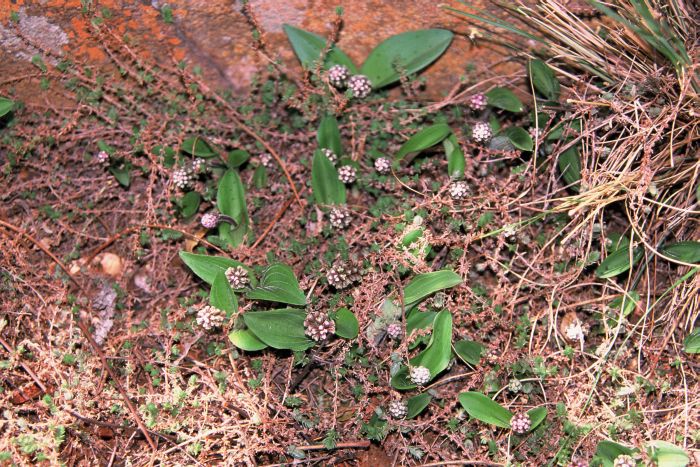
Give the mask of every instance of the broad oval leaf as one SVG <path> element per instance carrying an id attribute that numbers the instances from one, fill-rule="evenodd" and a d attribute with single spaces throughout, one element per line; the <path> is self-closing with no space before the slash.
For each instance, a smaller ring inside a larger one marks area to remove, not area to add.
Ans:
<path id="1" fill-rule="evenodd" d="M 557 101 L 560 93 L 560 85 L 553 71 L 546 63 L 538 59 L 530 60 L 528 66 L 530 79 L 537 91 L 548 100 L 553 101 Z"/>
<path id="2" fill-rule="evenodd" d="M 626 294 L 624 294 L 612 300 L 608 305 L 609 308 L 614 309 L 621 309 L 622 318 L 626 317 L 633 312 L 639 302 L 641 298 L 639 294 L 635 291 L 630 291 Z"/>
<path id="3" fill-rule="evenodd" d="M 375 90 L 399 81 L 401 79 L 402 73 L 408 75 L 415 73 L 426 67 L 442 55 L 449 45 L 453 37 L 453 33 L 443 29 L 429 29 L 425 30 L 411 31 L 392 36 L 381 43 L 373 49 L 361 67 L 361 73 L 369 78 Z"/>
<path id="4" fill-rule="evenodd" d="M 508 137 L 503 135 L 497 135 L 490 140 L 489 144 L 489 148 L 493 150 L 502 151 L 512 151 L 516 149 L 515 147 Z"/>
<path id="5" fill-rule="evenodd" d="M 258 285 L 246 294 L 248 298 L 301 306 L 306 306 L 306 298 L 300 287 L 292 269 L 287 265 L 280 263 L 276 263 L 267 267 L 263 273 Z"/>
<path id="6" fill-rule="evenodd" d="M 690 461 L 688 454 L 681 448 L 668 442 L 660 440 L 654 440 L 647 443 L 647 446 L 650 452 L 651 457 L 657 467 L 684 467 L 688 465 Z"/>
<path id="7" fill-rule="evenodd" d="M 408 154 L 422 151 L 439 143 L 451 133 L 451 130 L 447 124 L 436 124 L 421 130 L 415 134 L 407 141 L 403 144 L 395 156 L 395 160 L 399 160 Z"/>
<path id="8" fill-rule="evenodd" d="M 206 158 L 210 158 L 217 155 L 216 151 L 212 147 L 204 138 L 197 136 L 191 137 L 184 140 L 180 148 L 184 152 L 197 157 Z"/>
<path id="9" fill-rule="evenodd" d="M 336 327 L 335 334 L 346 339 L 353 339 L 357 337 L 359 333 L 359 323 L 355 315 L 351 311 L 346 308 L 340 308 L 336 313 L 334 321 Z"/>
<path id="10" fill-rule="evenodd" d="M 415 388 L 416 386 L 410 379 L 409 374 L 409 370 L 407 366 L 403 365 L 391 378 L 391 384 L 395 389 L 402 390 L 407 390 Z"/>
<path id="11" fill-rule="evenodd" d="M 435 317 L 431 338 L 426 349 L 413 358 L 410 362 L 412 366 L 422 366 L 430 369 L 431 380 L 448 367 L 452 352 L 452 314 L 447 310 L 443 310 Z"/>
<path id="12" fill-rule="evenodd" d="M 508 137 L 509 141 L 518 149 L 525 151 L 532 151 L 534 147 L 534 143 L 531 136 L 527 131 L 520 127 L 509 127 L 504 130 L 504 134 Z"/>
<path id="13" fill-rule="evenodd" d="M 517 96 L 507 88 L 497 87 L 486 93 L 488 105 L 515 113 L 523 112 L 523 104 Z"/>
<path id="14" fill-rule="evenodd" d="M 669 257 L 673 259 L 687 263 L 700 263 L 700 242 L 696 241 L 684 241 L 680 242 L 676 242 L 665 245 L 661 248 L 661 253 L 665 256 Z"/>
<path id="15" fill-rule="evenodd" d="M 700 353 L 700 328 L 697 328 L 687 336 L 684 341 L 684 352 L 691 354 L 695 354 Z"/>
<path id="16" fill-rule="evenodd" d="M 344 184 L 339 180 L 337 170 L 331 161 L 318 149 L 315 153 L 312 165 L 312 190 L 317 203 L 321 205 L 339 205 L 346 203 L 346 190 Z"/>
<path id="17" fill-rule="evenodd" d="M 125 168 L 110 167 L 109 170 L 112 173 L 119 184 L 126 188 L 130 186 L 131 179 L 129 170 Z"/>
<path id="18" fill-rule="evenodd" d="M 457 356 L 465 362 L 475 366 L 479 364 L 483 352 L 485 348 L 483 345 L 475 341 L 467 340 L 462 340 L 454 343 L 454 350 Z"/>
<path id="19" fill-rule="evenodd" d="M 604 467 L 614 467 L 614 460 L 621 455 L 633 455 L 637 450 L 619 444 L 611 441 L 603 440 L 598 443 L 594 459 L 600 461 Z"/>
<path id="20" fill-rule="evenodd" d="M 197 191 L 192 191 L 185 194 L 182 198 L 180 202 L 181 206 L 181 214 L 184 218 L 188 218 L 192 216 L 197 212 L 200 205 L 201 200 L 201 196 Z"/>
<path id="21" fill-rule="evenodd" d="M 433 397 L 428 393 L 426 392 L 410 398 L 407 402 L 407 410 L 406 419 L 412 419 L 419 415 L 430 403 Z"/>
<path id="22" fill-rule="evenodd" d="M 219 183 L 217 193 L 217 206 L 220 212 L 232 218 L 237 224 L 233 226 L 226 222 L 219 223 L 219 235 L 227 239 L 234 247 L 240 244 L 248 232 L 249 221 L 246 203 L 244 186 L 236 170 L 227 170 Z"/>
<path id="23" fill-rule="evenodd" d="M 528 417 L 530 418 L 531 424 L 529 431 L 532 431 L 544 421 L 547 415 L 547 411 L 546 407 L 539 407 L 532 409 L 527 412 Z"/>
<path id="24" fill-rule="evenodd" d="M 14 101 L 13 101 L 9 99 L 0 97 L 0 118 L 4 116 L 13 110 L 14 106 Z"/>
<path id="25" fill-rule="evenodd" d="M 250 158 L 250 154 L 247 150 L 237 149 L 228 153 L 227 164 L 228 167 L 234 169 L 239 167 L 245 163 Z"/>
<path id="26" fill-rule="evenodd" d="M 503 428 L 510 428 L 510 423 L 513 413 L 508 410 L 482 393 L 469 391 L 459 394 L 459 402 L 471 417 L 486 423 Z"/>
<path id="27" fill-rule="evenodd" d="M 218 309 L 226 312 L 227 317 L 229 317 L 238 310 L 238 304 L 236 296 L 227 279 L 224 272 L 219 272 L 211 286 L 210 293 L 210 304 Z"/>
<path id="28" fill-rule="evenodd" d="M 326 48 L 327 43 L 326 39 L 318 35 L 284 23 L 283 28 L 285 33 L 292 46 L 297 57 L 305 69 L 313 69 L 316 63 L 320 58 L 321 54 Z M 327 69 L 337 64 L 346 66 L 353 74 L 357 74 L 357 69 L 351 59 L 335 45 L 331 47 L 325 58 L 322 68 Z"/>
<path id="29" fill-rule="evenodd" d="M 558 156 L 558 167 L 567 186 L 570 186 L 574 189 L 578 189 L 578 185 L 577 185 L 581 178 L 581 162 L 577 146 L 574 146 L 569 148 Z"/>
<path id="30" fill-rule="evenodd" d="M 466 164 L 465 157 L 461 147 L 454 133 L 450 133 L 443 141 L 443 145 L 446 154 L 448 165 L 448 175 L 451 179 L 455 180 L 463 178 Z"/>
<path id="31" fill-rule="evenodd" d="M 307 314 L 303 310 L 285 309 L 268 311 L 250 312 L 244 314 L 243 318 L 246 325 L 253 334 L 261 341 L 267 345 L 276 349 L 298 351 L 302 351 L 306 350 L 314 345 L 314 341 L 309 338 L 305 335 L 304 321 Z"/>
<path id="32" fill-rule="evenodd" d="M 326 115 L 321 121 L 317 133 L 317 141 L 320 147 L 332 150 L 336 156 L 341 157 L 343 153 L 340 133 L 337 120 L 333 115 Z"/>
<path id="33" fill-rule="evenodd" d="M 252 270 L 242 263 L 238 261 L 225 257 L 204 255 L 180 251 L 179 255 L 183 262 L 201 279 L 207 283 L 212 285 L 217 276 L 221 272 L 225 272 L 227 268 L 240 266 L 246 269 L 249 275 L 251 287 L 256 287 L 257 281 Z"/>
<path id="34" fill-rule="evenodd" d="M 421 312 L 417 310 L 413 310 L 407 317 L 406 322 L 406 335 L 410 336 L 414 330 L 418 330 L 427 329 L 431 327 L 437 314 L 436 312 L 431 311 Z M 428 341 L 428 336 L 421 336 L 417 338 L 413 338 L 409 345 L 409 349 L 412 349 L 423 343 Z"/>
<path id="35" fill-rule="evenodd" d="M 449 270 L 441 270 L 433 272 L 416 275 L 405 288 L 403 292 L 403 298 L 405 306 L 409 307 L 437 291 L 455 286 L 462 282 L 461 277 L 453 271 Z"/>
<path id="36" fill-rule="evenodd" d="M 628 270 L 640 260 L 643 255 L 643 248 L 635 248 L 632 254 L 632 260 L 630 263 L 630 253 L 629 249 L 618 249 L 608 256 L 598 267 L 595 272 L 597 277 L 602 279 L 614 277 Z"/>
<path id="37" fill-rule="evenodd" d="M 248 329 L 233 330 L 228 336 L 233 345 L 244 351 L 256 351 L 263 350 L 269 346 L 260 340 L 257 336 Z"/>

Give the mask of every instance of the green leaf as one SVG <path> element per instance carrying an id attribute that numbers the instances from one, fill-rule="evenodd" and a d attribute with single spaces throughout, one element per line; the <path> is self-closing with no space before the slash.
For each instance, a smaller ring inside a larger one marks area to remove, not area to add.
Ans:
<path id="1" fill-rule="evenodd" d="M 210 158 L 216 156 L 217 154 L 208 142 L 204 138 L 197 136 L 191 137 L 184 140 L 182 144 L 180 149 L 184 152 L 197 157 L 206 158 Z"/>
<path id="2" fill-rule="evenodd" d="M 630 291 L 626 294 L 624 294 L 612 300 L 609 304 L 609 308 L 614 309 L 619 309 L 623 306 L 622 313 L 622 318 L 626 317 L 633 312 L 640 300 L 640 295 L 635 291 Z"/>
<path id="3" fill-rule="evenodd" d="M 632 254 L 632 261 L 630 264 L 630 253 L 629 249 L 618 249 L 608 256 L 598 267 L 595 272 L 597 277 L 602 279 L 614 277 L 628 270 L 642 258 L 643 254 L 643 248 L 636 248 Z"/>
<path id="4" fill-rule="evenodd" d="M 235 221 L 236 225 L 232 227 L 229 223 L 223 222 L 219 224 L 219 234 L 230 242 L 234 247 L 240 244 L 248 232 L 249 221 L 245 197 L 245 188 L 236 170 L 228 170 L 221 179 L 218 186 L 217 195 L 217 207 L 221 213 L 231 217 Z"/>
<path id="5" fill-rule="evenodd" d="M 576 189 L 578 188 L 578 183 L 581 178 L 581 163 L 578 148 L 575 146 L 569 148 L 558 156 L 558 166 L 566 185 Z"/>
<path id="6" fill-rule="evenodd" d="M 615 458 L 621 455 L 633 455 L 637 450 L 632 449 L 611 441 L 604 440 L 598 443 L 594 459 L 601 461 L 604 467 L 613 467 Z"/>
<path id="7" fill-rule="evenodd" d="M 547 415 L 547 411 L 546 407 L 538 407 L 528 411 L 527 414 L 530 419 L 531 423 L 530 429 L 527 431 L 532 431 L 544 421 Z"/>
<path id="8" fill-rule="evenodd" d="M 425 350 L 409 361 L 412 366 L 422 366 L 430 369 L 431 381 L 448 366 L 452 352 L 452 316 L 449 310 L 442 310 L 435 318 L 431 338 Z"/>
<path id="9" fill-rule="evenodd" d="M 256 188 L 261 189 L 266 187 L 268 180 L 266 167 L 260 164 L 255 170 L 253 177 L 253 183 Z"/>
<path id="10" fill-rule="evenodd" d="M 336 205 L 345 204 L 346 200 L 346 190 L 344 184 L 339 180 L 337 170 L 333 164 L 320 150 L 316 150 L 312 165 L 312 188 L 317 204 L 324 205 Z"/>
<path id="11" fill-rule="evenodd" d="M 0 118 L 3 117 L 12 111 L 14 107 L 15 102 L 9 99 L 0 97 Z"/>
<path id="12" fill-rule="evenodd" d="M 412 419 L 419 415 L 428 406 L 432 399 L 432 396 L 426 392 L 410 398 L 407 402 L 407 410 L 406 419 Z"/>
<path id="13" fill-rule="evenodd" d="M 480 421 L 503 428 L 510 428 L 510 420 L 514 414 L 502 406 L 485 395 L 477 392 L 464 392 L 459 395 L 459 402 L 471 417 Z"/>
<path id="14" fill-rule="evenodd" d="M 283 28 L 285 33 L 292 46 L 297 57 L 305 69 L 313 69 L 316 63 L 320 58 L 322 53 L 326 48 L 327 42 L 325 38 L 315 34 L 284 23 Z M 357 69 L 350 58 L 336 46 L 333 45 L 326 56 L 322 68 L 327 69 L 337 64 L 346 66 L 353 74 L 357 74 Z"/>
<path id="15" fill-rule="evenodd" d="M 489 144 L 489 148 L 493 150 L 500 151 L 512 151 L 516 149 L 515 147 L 508 137 L 503 135 L 497 135 L 490 140 Z"/>
<path id="16" fill-rule="evenodd" d="M 408 75 L 416 73 L 426 67 L 442 55 L 452 41 L 453 33 L 443 29 L 428 29 L 402 33 L 390 37 L 373 49 L 361 67 L 361 73 L 369 78 L 374 89 L 378 89 L 393 83 L 398 82 L 403 74 Z"/>
<path id="17" fill-rule="evenodd" d="M 289 266 L 281 263 L 277 263 L 268 266 L 262 275 L 259 285 L 248 292 L 246 297 L 253 299 L 284 303 L 293 305 L 306 306 L 306 299 L 292 270 Z"/>
<path id="18" fill-rule="evenodd" d="M 697 328 L 687 336 L 684 341 L 684 352 L 691 354 L 695 354 L 700 353 L 700 328 Z"/>
<path id="19" fill-rule="evenodd" d="M 225 311 L 228 317 L 229 317 L 238 310 L 238 304 L 236 296 L 223 272 L 219 272 L 211 286 L 210 295 L 210 304 L 220 310 Z"/>
<path id="20" fill-rule="evenodd" d="M 528 66 L 530 79 L 537 91 L 549 101 L 557 101 L 560 93 L 560 85 L 552 69 L 544 62 L 541 60 L 538 59 L 534 60 L 530 60 Z"/>
<path id="21" fill-rule="evenodd" d="M 517 148 L 524 151 L 532 151 L 534 147 L 534 143 L 529 133 L 524 129 L 520 127 L 509 127 L 504 130 L 504 135 L 508 137 L 509 141 Z"/>
<path id="22" fill-rule="evenodd" d="M 346 339 L 353 339 L 357 337 L 359 333 L 359 323 L 355 315 L 346 308 L 340 308 L 336 313 L 334 321 L 336 326 L 335 334 Z"/>
<path id="23" fill-rule="evenodd" d="M 326 115 L 321 121 L 317 133 L 317 141 L 320 148 L 326 148 L 331 150 L 339 157 L 341 157 L 343 153 L 340 133 L 337 120 L 333 115 Z"/>
<path id="24" fill-rule="evenodd" d="M 194 215 L 198 210 L 201 201 L 201 197 L 199 193 L 195 191 L 192 191 L 185 194 L 182 198 L 180 203 L 181 207 L 180 212 L 183 218 L 188 218 Z"/>
<path id="25" fill-rule="evenodd" d="M 680 242 L 674 242 L 663 246 L 660 251 L 663 255 L 682 262 L 689 263 L 700 263 L 700 242 L 696 241 L 684 241 Z"/>
<path id="26" fill-rule="evenodd" d="M 408 154 L 422 151 L 439 143 L 451 133 L 449 126 L 445 124 L 436 124 L 421 130 L 415 134 L 407 141 L 403 144 L 395 156 L 395 160 L 399 160 Z"/>
<path id="27" fill-rule="evenodd" d="M 232 169 L 239 167 L 249 160 L 250 156 L 249 152 L 241 149 L 237 149 L 232 151 L 228 153 L 227 166 Z"/>
<path id="28" fill-rule="evenodd" d="M 267 345 L 276 349 L 290 350 L 295 351 L 303 351 L 313 346 L 315 342 L 305 335 L 304 321 L 306 316 L 305 312 L 301 310 L 285 309 L 268 311 L 250 312 L 244 314 L 243 318 L 246 325 L 253 334 L 261 341 Z"/>
<path id="29" fill-rule="evenodd" d="M 215 256 L 203 255 L 180 251 L 179 255 L 183 262 L 200 278 L 208 284 L 212 285 L 217 276 L 221 272 L 225 272 L 227 268 L 240 266 L 245 268 L 249 274 L 251 288 L 255 286 L 257 282 L 252 270 L 242 263 L 238 261 L 225 257 Z"/>
<path id="30" fill-rule="evenodd" d="M 656 467 L 684 467 L 688 465 L 690 461 L 687 453 L 681 448 L 665 441 L 659 440 L 654 440 L 647 443 L 647 446 L 650 452 L 651 459 L 656 462 Z"/>
<path id="31" fill-rule="evenodd" d="M 485 348 L 483 345 L 475 341 L 467 340 L 462 340 L 454 343 L 453 345 L 456 355 L 465 362 L 475 366 L 479 364 L 483 352 Z"/>
<path id="32" fill-rule="evenodd" d="M 398 371 L 392 376 L 391 380 L 391 384 L 395 389 L 402 390 L 407 390 L 415 388 L 416 386 L 410 379 L 408 367 L 403 364 Z"/>
<path id="33" fill-rule="evenodd" d="M 522 103 L 518 97 L 513 92 L 506 88 L 496 87 L 486 93 L 488 105 L 515 113 L 522 112 L 524 108 Z"/>
<path id="34" fill-rule="evenodd" d="M 448 175 L 451 179 L 455 180 L 463 178 L 466 164 L 465 157 L 461 147 L 456 137 L 452 132 L 443 141 L 443 145 L 447 157 L 448 167 Z"/>
<path id="35" fill-rule="evenodd" d="M 109 167 L 109 171 L 112 173 L 119 184 L 126 188 L 130 187 L 130 174 L 128 170 L 124 168 Z"/>
<path id="36" fill-rule="evenodd" d="M 419 329 L 427 329 L 431 327 L 437 314 L 438 313 L 432 311 L 422 312 L 415 310 L 407 316 L 406 323 L 406 335 L 410 336 L 413 331 Z M 413 349 L 425 341 L 427 341 L 427 336 L 421 336 L 421 337 L 413 339 L 409 345 L 409 349 Z"/>
<path id="37" fill-rule="evenodd" d="M 462 282 L 461 277 L 451 270 L 441 270 L 433 272 L 416 275 L 405 288 L 403 297 L 404 303 L 407 308 L 437 291 L 455 286 Z"/>
<path id="38" fill-rule="evenodd" d="M 258 351 L 269 347 L 248 329 L 233 330 L 228 336 L 230 341 L 237 347 L 245 351 Z"/>

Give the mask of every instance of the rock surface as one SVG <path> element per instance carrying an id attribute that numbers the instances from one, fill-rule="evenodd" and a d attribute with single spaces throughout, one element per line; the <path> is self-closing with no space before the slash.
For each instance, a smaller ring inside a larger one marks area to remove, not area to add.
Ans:
<path id="1" fill-rule="evenodd" d="M 410 30 L 426 28 L 447 28 L 458 33 L 445 55 L 424 73 L 427 83 L 422 96 L 433 100 L 447 93 L 473 62 L 487 64 L 498 59 L 490 47 L 476 47 L 468 36 L 471 28 L 468 22 L 447 12 L 440 3 L 433 0 L 406 0 L 400 1 L 368 0 L 357 2 L 342 0 L 250 0 L 251 9 L 264 33 L 269 55 L 280 58 L 289 70 L 299 74 L 300 68 L 282 30 L 282 24 L 287 23 L 324 35 L 330 34 L 336 6 L 343 7 L 344 19 L 339 45 L 357 64 L 361 63 L 374 46 L 391 35 Z M 219 0 L 140 0 L 101 0 L 89 3 L 107 18 L 106 23 L 113 32 L 121 37 L 142 55 L 170 65 L 175 61 L 185 60 L 200 67 L 206 80 L 215 87 L 231 89 L 240 93 L 247 90 L 255 73 L 265 66 L 265 59 L 252 47 L 251 28 L 241 11 L 241 1 Z M 34 66 L 27 62 L 43 48 L 49 51 L 46 62 L 54 64 L 59 54 L 97 66 L 107 65 L 110 58 L 91 33 L 90 16 L 85 14 L 80 0 L 0 0 L 0 40 L 2 61 L 15 60 L 10 70 L 20 70 Z M 461 7 L 457 1 L 447 1 L 446 5 Z"/>

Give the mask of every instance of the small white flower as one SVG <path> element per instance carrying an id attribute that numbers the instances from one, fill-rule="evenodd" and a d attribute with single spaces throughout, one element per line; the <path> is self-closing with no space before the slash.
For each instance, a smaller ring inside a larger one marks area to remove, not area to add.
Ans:
<path id="1" fill-rule="evenodd" d="M 637 464 L 633 457 L 628 455 L 620 455 L 615 458 L 614 463 L 613 462 L 614 467 L 635 467 Z"/>
<path id="2" fill-rule="evenodd" d="M 583 342 L 585 338 L 585 331 L 580 321 L 576 320 L 568 325 L 565 331 L 566 338 L 572 341 L 578 341 Z"/>
<path id="3" fill-rule="evenodd" d="M 372 91 L 372 86 L 370 80 L 366 76 L 362 75 L 355 75 L 350 77 L 347 83 L 347 87 L 352 93 L 353 97 L 360 99 L 367 97 Z"/>
<path id="4" fill-rule="evenodd" d="M 249 284 L 250 280 L 248 276 L 248 271 L 240 265 L 235 267 L 230 267 L 225 270 L 225 275 L 229 283 L 233 289 L 240 289 L 244 288 Z"/>
<path id="5" fill-rule="evenodd" d="M 99 165 L 108 166 L 110 162 L 110 158 L 109 154 L 105 151 L 100 151 L 95 155 L 95 159 Z"/>
<path id="6" fill-rule="evenodd" d="M 220 219 L 219 213 L 213 212 L 211 213 L 205 213 L 201 218 L 200 222 L 202 226 L 208 229 L 212 229 L 217 227 Z"/>
<path id="7" fill-rule="evenodd" d="M 512 417 L 510 423 L 512 431 L 517 434 L 523 434 L 530 430 L 531 425 L 531 421 L 529 417 L 526 413 L 518 413 Z"/>
<path id="8" fill-rule="evenodd" d="M 346 165 L 338 168 L 338 176 L 339 180 L 345 184 L 350 184 L 356 181 L 357 173 L 356 168 L 350 165 Z"/>
<path id="9" fill-rule="evenodd" d="M 188 169 L 182 168 L 174 171 L 172 175 L 172 180 L 176 187 L 182 190 L 185 190 L 191 187 L 193 179 L 191 172 Z"/>
<path id="10" fill-rule="evenodd" d="M 473 125 L 472 131 L 472 137 L 476 142 L 480 143 L 484 143 L 490 140 L 493 135 L 493 133 L 489 124 L 485 122 L 478 122 Z"/>
<path id="11" fill-rule="evenodd" d="M 345 86 L 350 74 L 350 73 L 347 67 L 343 65 L 334 65 L 327 71 L 328 80 L 331 85 L 337 88 L 341 88 Z"/>
<path id="12" fill-rule="evenodd" d="M 486 108 L 487 102 L 488 100 L 486 95 L 482 93 L 477 93 L 479 94 L 472 95 L 469 100 L 469 106 L 472 110 L 476 111 L 480 111 Z"/>
<path id="13" fill-rule="evenodd" d="M 324 155 L 334 164 L 336 164 L 338 160 L 338 157 L 331 149 L 327 148 L 322 148 L 321 150 Z"/>
<path id="14" fill-rule="evenodd" d="M 401 324 L 396 322 L 388 325 L 387 329 L 387 333 L 390 338 L 395 339 L 399 339 L 401 336 L 403 332 L 403 328 Z"/>
<path id="15" fill-rule="evenodd" d="M 466 181 L 456 181 L 451 183 L 449 187 L 449 193 L 451 198 L 456 201 L 461 201 L 465 200 L 468 196 L 469 192 L 469 187 Z"/>
<path id="16" fill-rule="evenodd" d="M 206 330 L 210 330 L 214 328 L 218 327 L 222 325 L 225 317 L 225 312 L 216 308 L 208 305 L 203 307 L 198 311 L 196 319 L 197 324 Z"/>
<path id="17" fill-rule="evenodd" d="M 268 153 L 261 153 L 259 156 L 260 164 L 265 167 L 268 168 L 271 166 L 272 162 L 272 155 Z"/>
<path id="18" fill-rule="evenodd" d="M 407 414 L 407 405 L 403 401 L 399 400 L 395 400 L 390 402 L 388 412 L 393 418 L 399 419 L 404 418 Z"/>
<path id="19" fill-rule="evenodd" d="M 313 340 L 318 341 L 326 340 L 329 336 L 335 332 L 335 322 L 331 320 L 326 312 L 320 311 L 312 311 L 308 313 L 304 322 L 305 334 L 312 338 Z"/>
<path id="20" fill-rule="evenodd" d="M 197 174 L 206 172 L 207 170 L 206 160 L 202 158 L 195 158 L 192 162 L 192 173 L 193 173 Z"/>
<path id="21" fill-rule="evenodd" d="M 384 175 L 391 172 L 391 161 L 387 158 L 381 157 L 376 159 L 374 163 L 375 170 L 380 174 Z"/>
<path id="22" fill-rule="evenodd" d="M 352 219 L 351 214 L 348 210 L 340 207 L 335 207 L 331 209 L 329 216 L 330 222 L 333 227 L 340 230 L 347 228 L 351 223 Z"/>
<path id="23" fill-rule="evenodd" d="M 410 380 L 418 386 L 422 386 L 429 382 L 431 377 L 430 372 L 428 368 L 421 366 L 416 367 L 412 367 L 410 370 Z"/>

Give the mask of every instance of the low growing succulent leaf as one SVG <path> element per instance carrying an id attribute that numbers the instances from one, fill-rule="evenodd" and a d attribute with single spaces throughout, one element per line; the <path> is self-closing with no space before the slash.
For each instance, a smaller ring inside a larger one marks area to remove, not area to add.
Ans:
<path id="1" fill-rule="evenodd" d="M 399 160 L 411 153 L 416 153 L 422 151 L 438 144 L 450 134 L 451 130 L 447 124 L 434 124 L 419 131 L 403 144 L 395 156 L 395 160 Z"/>
<path id="2" fill-rule="evenodd" d="M 0 118 L 3 117 L 12 111 L 14 107 L 14 101 L 13 101 L 9 99 L 0 97 Z"/>
<path id="3" fill-rule="evenodd" d="M 305 69 L 313 69 L 316 63 L 320 59 L 322 52 L 326 49 L 327 39 L 315 34 L 284 23 L 283 28 L 285 33 L 292 46 L 297 57 Z M 357 74 L 357 70 L 351 59 L 335 45 L 333 45 L 325 58 L 322 68 L 327 69 L 336 64 L 346 66 L 353 74 Z"/>
<path id="4" fill-rule="evenodd" d="M 453 271 L 449 270 L 438 271 L 416 275 L 405 288 L 403 292 L 403 300 L 407 308 L 413 305 L 432 294 L 440 290 L 453 287 L 461 283 L 461 277 Z"/>
<path id="5" fill-rule="evenodd" d="M 302 351 L 306 350 L 314 345 L 314 341 L 307 337 L 305 333 L 304 321 L 306 316 L 305 312 L 301 310 L 289 309 L 282 309 L 280 310 L 262 311 L 245 313 L 243 316 L 244 321 L 249 330 L 261 341 L 267 345 L 276 349 L 298 351 Z"/>
<path id="6" fill-rule="evenodd" d="M 530 431 L 532 431 L 544 421 L 547 415 L 547 411 L 546 407 L 538 407 L 528 411 L 527 414 L 530 419 L 531 423 Z"/>
<path id="7" fill-rule="evenodd" d="M 504 130 L 504 134 L 516 148 L 525 151 L 532 151 L 534 147 L 534 143 L 531 136 L 527 131 L 522 128 L 518 127 L 509 127 Z"/>
<path id="8" fill-rule="evenodd" d="M 700 328 L 697 328 L 687 336 L 684 341 L 684 352 L 691 354 L 695 354 L 700 353 Z"/>
<path id="9" fill-rule="evenodd" d="M 557 101 L 560 93 L 560 85 L 552 69 L 544 62 L 541 60 L 537 59 L 535 60 L 530 60 L 528 64 L 528 69 L 531 81 L 538 92 L 549 101 Z"/>
<path id="10" fill-rule="evenodd" d="M 321 121 L 317 133 L 317 141 L 320 148 L 327 148 L 331 150 L 339 157 L 341 157 L 343 153 L 340 132 L 338 127 L 338 123 L 335 117 L 331 115 L 326 115 Z"/>
<path id="11" fill-rule="evenodd" d="M 479 364 L 483 352 L 485 348 L 483 345 L 475 341 L 467 340 L 460 340 L 462 341 L 455 342 L 453 346 L 457 356 L 465 362 L 475 366 Z"/>
<path id="12" fill-rule="evenodd" d="M 361 68 L 361 73 L 369 78 L 375 90 L 399 81 L 403 73 L 407 75 L 413 74 L 421 70 L 437 59 L 446 50 L 453 38 L 453 33 L 443 29 L 428 29 L 402 33 L 390 37 L 374 48 L 370 53 Z"/>
<path id="13" fill-rule="evenodd" d="M 346 308 L 340 308 L 336 313 L 334 318 L 336 329 L 334 334 L 347 339 L 353 339 L 357 337 L 359 333 L 359 324 L 357 318 L 351 311 Z"/>
<path id="14" fill-rule="evenodd" d="M 510 112 L 517 113 L 522 112 L 524 108 L 523 104 L 517 96 L 513 92 L 506 88 L 500 87 L 496 87 L 486 93 L 488 105 L 494 107 L 502 109 Z"/>
<path id="15" fill-rule="evenodd" d="M 263 350 L 269 346 L 260 340 L 257 336 L 248 329 L 233 330 L 228 336 L 233 345 L 244 351 L 256 351 Z"/>
<path id="16" fill-rule="evenodd" d="M 411 398 L 407 401 L 407 410 L 406 419 L 412 419 L 414 418 L 424 411 L 426 407 L 431 403 L 432 397 L 429 393 L 426 392 L 415 396 Z"/>
<path id="17" fill-rule="evenodd" d="M 503 428 L 510 428 L 510 420 L 514 414 L 484 394 L 477 392 L 464 392 L 459 395 L 459 402 L 471 417 L 486 423 Z"/>
<path id="18" fill-rule="evenodd" d="M 207 283 L 211 285 L 214 281 L 220 272 L 225 272 L 227 268 L 240 266 L 244 267 L 248 272 L 252 287 L 256 286 L 257 282 L 252 270 L 240 262 L 226 257 L 203 255 L 180 251 L 179 255 L 183 262 L 200 278 Z"/>
<path id="19" fill-rule="evenodd" d="M 197 157 L 206 158 L 210 158 L 217 155 L 216 151 L 212 147 L 204 138 L 197 136 L 191 137 L 184 140 L 180 148 L 183 152 Z"/>
<path id="20" fill-rule="evenodd" d="M 611 441 L 604 440 L 598 443 L 594 459 L 600 461 L 604 467 L 614 467 L 614 459 L 621 455 L 632 455 L 637 451 L 635 450 Z"/>
<path id="21" fill-rule="evenodd" d="M 306 306 L 306 298 L 300 287 L 292 269 L 287 265 L 280 263 L 276 263 L 267 267 L 263 273 L 258 286 L 250 290 L 247 294 L 247 298 L 288 304 L 302 306 Z"/>
<path id="22" fill-rule="evenodd" d="M 681 242 L 675 242 L 667 244 L 662 247 L 660 252 L 664 255 L 673 259 L 687 263 L 700 263 L 700 241 L 683 241 Z"/>
<path id="23" fill-rule="evenodd" d="M 337 169 L 329 159 L 319 150 L 316 150 L 312 164 L 312 188 L 317 204 L 324 205 L 336 205 L 345 204 L 346 200 L 346 192 L 345 185 L 339 180 Z"/>
<path id="24" fill-rule="evenodd" d="M 647 447 L 650 452 L 650 456 L 657 467 L 684 467 L 688 465 L 690 461 L 688 454 L 681 448 L 665 441 L 659 440 L 655 440 L 647 443 Z"/>
<path id="25" fill-rule="evenodd" d="M 631 263 L 630 260 L 630 251 L 627 249 L 618 249 L 608 256 L 598 267 L 595 272 L 598 278 L 609 278 L 614 277 L 628 270 L 642 258 L 643 254 L 643 248 L 635 248 L 632 254 Z"/>
<path id="26" fill-rule="evenodd" d="M 229 317 L 238 310 L 238 304 L 236 296 L 229 283 L 223 271 L 218 273 L 212 284 L 210 291 L 210 304 L 220 310 L 225 311 L 227 316 Z"/>
<path id="27" fill-rule="evenodd" d="M 426 348 L 414 358 L 410 360 L 411 366 L 422 366 L 430 369 L 431 381 L 448 366 L 452 352 L 452 316 L 449 310 L 443 310 L 435 317 L 431 338 Z"/>
<path id="28" fill-rule="evenodd" d="M 442 141 L 447 158 L 448 166 L 448 175 L 451 179 L 456 180 L 463 178 L 466 164 L 465 157 L 461 147 L 456 137 L 452 132 Z"/>

